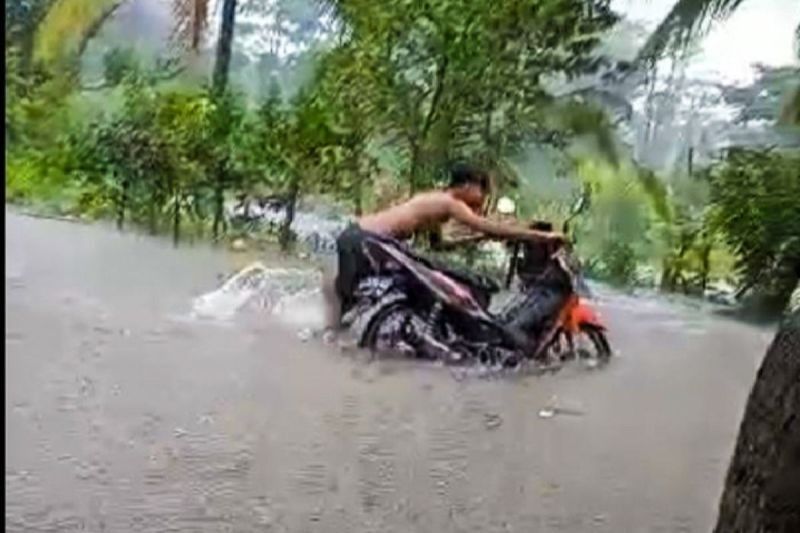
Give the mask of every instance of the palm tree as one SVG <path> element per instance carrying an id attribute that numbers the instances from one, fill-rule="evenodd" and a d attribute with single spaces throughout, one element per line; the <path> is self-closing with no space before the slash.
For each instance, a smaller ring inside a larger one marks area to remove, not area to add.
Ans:
<path id="1" fill-rule="evenodd" d="M 102 27 L 126 0 L 54 0 L 39 3 L 43 9 L 32 23 L 36 25 L 29 29 L 31 37 L 35 39 L 35 46 L 33 50 L 33 59 L 49 65 L 62 65 L 66 61 L 79 57 L 85 50 L 90 40 L 96 36 Z"/>
<path id="2" fill-rule="evenodd" d="M 715 532 L 735 533 L 757 531 L 787 532 L 800 530 L 800 285 L 797 287 L 788 313 L 764 359 L 749 397 L 721 499 Z M 652 64 L 665 53 L 682 49 L 696 36 L 709 28 L 711 24 L 732 14 L 745 0 L 679 0 L 649 38 L 639 55 L 638 62 Z M 800 126 L 800 83 L 786 97 L 779 122 L 785 125 Z M 796 31 L 797 54 L 800 58 L 800 24 Z"/>
<path id="3" fill-rule="evenodd" d="M 638 65 L 648 64 L 652 66 L 656 60 L 668 53 L 683 50 L 697 37 L 708 31 L 714 23 L 718 23 L 729 17 L 745 2 L 754 0 L 677 0 L 670 11 L 649 37 L 639 53 L 636 61 Z M 800 84 L 787 95 L 781 114 L 781 123 L 785 125 L 800 125 Z M 795 30 L 797 54 L 800 59 L 800 23 Z"/>
<path id="4" fill-rule="evenodd" d="M 648 39 L 639 54 L 638 61 L 652 62 L 669 52 L 676 51 L 684 48 L 697 36 L 709 30 L 712 24 L 723 20 L 731 15 L 745 0 L 678 0 Z"/>
<path id="5" fill-rule="evenodd" d="M 728 472 L 720 504 L 715 533 L 786 532 L 800 531 L 800 304 L 800 284 L 791 299 L 788 313 L 764 359 L 747 402 L 734 453 Z"/>

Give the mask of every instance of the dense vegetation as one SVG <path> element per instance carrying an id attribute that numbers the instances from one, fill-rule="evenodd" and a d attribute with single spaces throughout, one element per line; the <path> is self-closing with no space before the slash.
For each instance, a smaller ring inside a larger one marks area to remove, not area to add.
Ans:
<path id="1" fill-rule="evenodd" d="M 206 87 L 182 76 L 182 61 L 197 48 L 206 29 L 207 2 L 175 1 L 175 54 L 147 63 L 131 49 L 113 48 L 104 55 L 102 84 L 83 87 L 79 62 L 91 39 L 120 5 L 120 1 L 62 0 L 6 1 L 6 193 L 9 201 L 45 206 L 63 213 L 115 220 L 120 228 L 133 224 L 155 233 L 170 232 L 176 243 L 185 235 L 225 236 L 231 230 L 222 205 L 239 195 L 276 195 L 288 202 L 287 219 L 278 235 L 285 247 L 291 243 L 290 223 L 299 198 L 323 195 L 357 214 L 437 183 L 450 160 L 467 158 L 485 165 L 494 174 L 498 192 L 516 197 L 522 216 L 560 218 L 574 191 L 587 186 L 593 191 L 591 212 L 578 229 L 579 243 L 594 275 L 626 284 L 659 280 L 663 289 L 699 293 L 720 278 L 783 299 L 792 291 L 800 262 L 800 157 L 792 150 L 731 149 L 708 168 L 663 177 L 638 166 L 618 145 L 608 115 L 584 99 L 552 96 L 551 83 L 591 74 L 608 63 L 599 49 L 603 37 L 619 19 L 606 0 L 522 0 L 498 3 L 485 0 L 449 0 L 383 3 L 364 0 L 329 0 L 318 7 L 335 22 L 335 35 L 311 52 L 313 75 L 298 91 L 286 92 L 276 78 L 259 101 L 253 102 L 228 81 L 237 8 L 235 0 L 225 0 L 215 64 Z M 536 179 L 542 159 L 525 163 L 533 147 L 557 170 L 545 178 L 564 184 L 544 187 Z"/>

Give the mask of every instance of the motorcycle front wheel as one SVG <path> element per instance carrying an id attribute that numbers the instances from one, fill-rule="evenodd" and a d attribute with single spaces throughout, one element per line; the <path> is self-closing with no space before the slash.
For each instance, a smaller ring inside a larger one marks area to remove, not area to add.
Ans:
<path id="1" fill-rule="evenodd" d="M 577 359 L 603 364 L 609 361 L 612 354 L 611 347 L 604 330 L 593 324 L 584 323 L 579 325 L 578 333 L 574 334 L 562 329 L 554 337 L 547 351 L 551 356 L 562 360 Z"/>

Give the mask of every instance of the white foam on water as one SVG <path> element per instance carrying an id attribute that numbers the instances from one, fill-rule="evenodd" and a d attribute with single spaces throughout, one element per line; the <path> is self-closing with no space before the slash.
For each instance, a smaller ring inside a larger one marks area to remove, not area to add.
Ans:
<path id="1" fill-rule="evenodd" d="M 292 326 L 301 327 L 313 327 L 323 320 L 324 311 L 321 302 L 321 273 L 313 269 L 285 268 L 269 268 L 260 262 L 254 262 L 241 270 L 231 277 L 219 288 L 194 299 L 191 314 L 192 318 L 225 321 L 232 320 L 240 311 L 251 310 L 267 312 L 277 317 L 280 321 Z"/>

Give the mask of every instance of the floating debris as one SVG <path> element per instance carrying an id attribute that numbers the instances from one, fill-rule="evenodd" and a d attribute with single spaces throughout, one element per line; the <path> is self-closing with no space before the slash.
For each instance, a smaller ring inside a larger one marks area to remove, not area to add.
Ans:
<path id="1" fill-rule="evenodd" d="M 548 419 L 553 417 L 557 414 L 571 415 L 576 416 L 581 416 L 585 414 L 582 410 L 564 407 L 558 405 L 558 398 L 554 395 L 547 404 L 546 406 L 539 410 L 538 415 L 541 418 Z"/>
<path id="2" fill-rule="evenodd" d="M 245 240 L 241 238 L 236 238 L 238 239 L 233 240 L 230 245 L 230 249 L 235 252 L 243 252 L 247 250 L 247 244 Z"/>
<path id="3" fill-rule="evenodd" d="M 311 329 L 309 328 L 305 328 L 301 330 L 297 333 L 298 339 L 299 339 L 303 342 L 307 342 L 313 338 L 313 333 Z"/>
<path id="4" fill-rule="evenodd" d="M 327 329 L 323 334 L 322 339 L 323 341 L 326 345 L 330 345 L 337 341 L 336 333 L 333 330 Z"/>
<path id="5" fill-rule="evenodd" d="M 485 413 L 484 416 L 484 424 L 487 429 L 493 430 L 499 427 L 503 422 L 501 415 L 494 413 Z"/>

